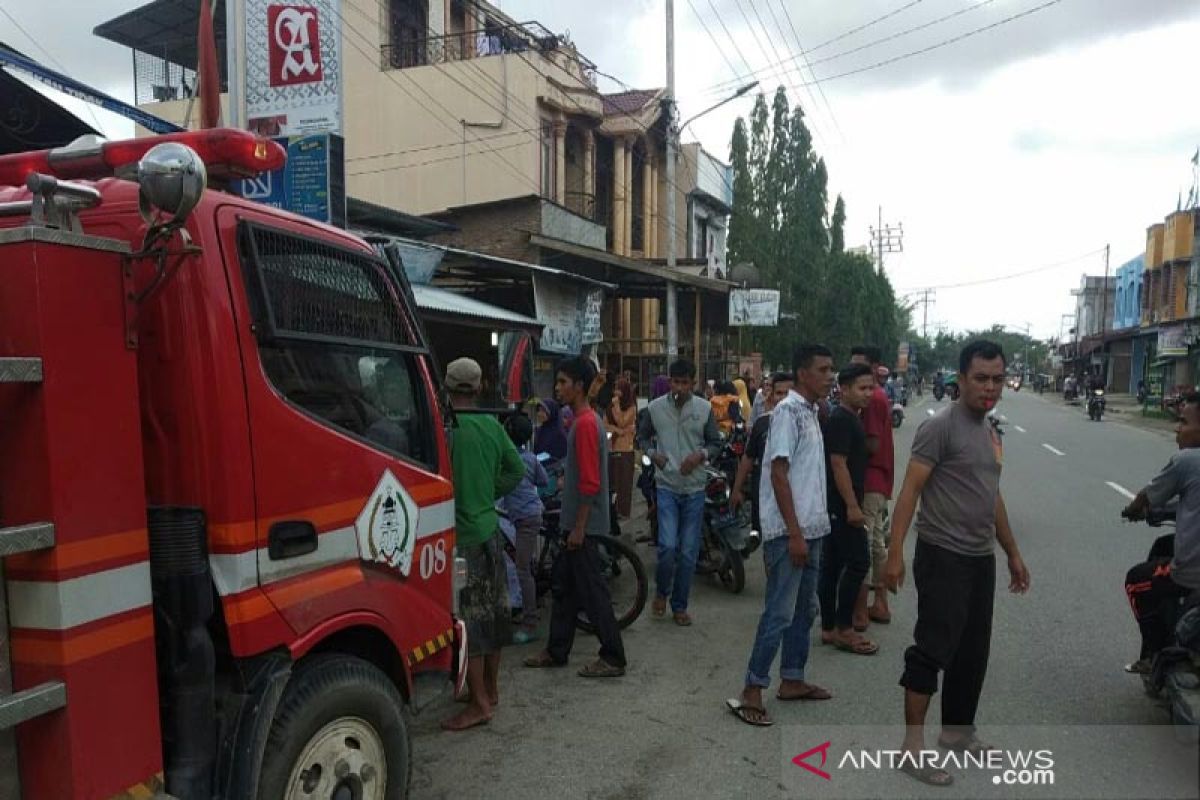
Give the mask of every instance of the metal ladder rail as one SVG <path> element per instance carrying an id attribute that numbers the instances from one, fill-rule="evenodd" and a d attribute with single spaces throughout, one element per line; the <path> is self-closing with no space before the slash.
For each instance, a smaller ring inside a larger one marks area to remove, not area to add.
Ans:
<path id="1" fill-rule="evenodd" d="M 66 687 L 62 681 L 49 681 L 18 692 L 11 692 L 9 685 L 0 685 L 0 731 L 6 731 L 28 720 L 66 706 Z M 0 557 L 47 549 L 55 545 L 54 526 L 51 522 L 38 522 L 29 524 L 0 528 Z M 41 358 L 0 357 L 0 383 L 41 384 L 43 375 Z M 7 611 L 2 593 L 0 596 L 0 619 L 7 629 Z M 6 657 L 0 665 L 0 676 L 7 677 L 8 665 Z M 3 583 L 2 565 L 0 565 L 0 589 Z"/>

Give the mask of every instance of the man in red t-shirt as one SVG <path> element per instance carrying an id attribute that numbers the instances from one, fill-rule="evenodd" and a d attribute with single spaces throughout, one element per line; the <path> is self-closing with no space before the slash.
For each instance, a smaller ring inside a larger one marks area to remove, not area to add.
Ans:
<path id="1" fill-rule="evenodd" d="M 865 630 L 870 620 L 886 625 L 892 620 L 883 579 L 883 571 L 888 555 L 888 502 L 892 496 L 895 468 L 891 405 L 886 392 L 882 387 L 883 378 L 879 376 L 881 357 L 879 347 L 861 346 L 852 349 L 851 363 L 868 364 L 876 374 L 878 383 L 863 417 L 869 455 L 866 477 L 863 507 L 871 547 L 872 565 L 870 580 L 864 583 L 855 608 L 854 625 L 856 630 Z M 875 590 L 874 601 L 868 609 L 869 591 L 872 586 Z"/>

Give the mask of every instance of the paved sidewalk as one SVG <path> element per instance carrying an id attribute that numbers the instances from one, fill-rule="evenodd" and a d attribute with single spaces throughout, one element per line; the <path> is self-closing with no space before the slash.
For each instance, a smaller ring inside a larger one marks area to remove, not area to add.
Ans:
<path id="1" fill-rule="evenodd" d="M 1173 437 L 1176 423 L 1174 419 L 1144 414 L 1142 407 L 1137 401 L 1136 396 L 1125 393 L 1107 393 L 1105 397 L 1106 403 L 1106 420 L 1122 423 Z M 1074 404 L 1065 401 L 1061 393 L 1052 393 L 1048 391 L 1043 394 L 1029 392 L 1046 402 L 1076 409 L 1081 415 L 1087 413 L 1082 398 Z"/>

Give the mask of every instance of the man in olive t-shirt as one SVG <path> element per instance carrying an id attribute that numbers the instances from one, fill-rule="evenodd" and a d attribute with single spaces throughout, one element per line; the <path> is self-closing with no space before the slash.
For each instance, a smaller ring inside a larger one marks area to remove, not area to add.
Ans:
<path id="1" fill-rule="evenodd" d="M 904 578 L 903 546 L 919 497 L 921 504 L 913 572 L 919 602 L 913 645 L 906 650 L 904 674 L 906 732 L 900 768 L 925 784 L 944 786 L 954 782 L 950 774 L 915 758 L 924 748 L 924 721 L 932 695 L 938 690 L 938 671 L 943 672 L 942 731 L 937 743 L 945 749 L 980 754 L 992 749 L 976 737 L 974 723 L 988 662 L 995 586 L 995 546 L 997 541 L 1008 556 L 1011 592 L 1023 593 L 1028 589 L 1029 575 L 1014 538 L 999 487 L 1003 450 L 1000 434 L 986 417 L 1003 392 L 1006 362 L 1000 345 L 978 340 L 966 346 L 960 354 L 959 374 L 960 400 L 924 422 L 915 437 L 910 460 L 893 516 L 885 579 L 888 590 L 896 592 Z"/>

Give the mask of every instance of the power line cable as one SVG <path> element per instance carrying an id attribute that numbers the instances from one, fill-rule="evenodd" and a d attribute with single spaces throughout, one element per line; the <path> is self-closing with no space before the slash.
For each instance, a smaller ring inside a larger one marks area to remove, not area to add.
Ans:
<path id="1" fill-rule="evenodd" d="M 1017 272 L 971 281 L 924 287 L 911 290 L 898 290 L 896 294 L 908 294 L 919 293 L 927 290 L 938 291 L 977 286 L 1000 282 L 1048 271 L 1072 264 L 1103 253 L 1106 248 L 1099 248 L 1072 258 L 1023 270 Z"/>
<path id="2" fill-rule="evenodd" d="M 904 37 L 980 9 L 992 4 L 996 0 L 982 0 L 974 4 L 913 27 L 873 40 L 848 50 L 840 51 L 831 55 L 809 61 L 810 72 L 813 66 L 831 62 Z M 724 89 L 730 82 L 726 81 L 722 84 L 717 84 L 710 88 L 710 92 L 718 92 Z M 795 61 L 798 57 L 793 57 L 790 61 Z"/>
<path id="3" fill-rule="evenodd" d="M 729 68 L 731 74 L 737 74 L 737 70 L 721 45 L 713 34 L 704 20 L 698 12 L 691 0 L 687 0 L 689 7 L 705 32 L 713 43 L 715 48 Z"/>
<path id="4" fill-rule="evenodd" d="M 783 30 L 775 16 L 772 5 L 768 1 L 767 5 L 778 36 L 772 37 L 771 32 L 767 30 L 757 6 L 753 0 L 746 0 L 763 30 L 771 47 L 772 52 L 776 58 L 782 61 L 775 43 L 775 38 L 784 38 Z M 812 90 L 805 84 L 804 91 L 810 102 L 810 112 L 809 117 L 814 121 L 814 130 L 816 130 L 815 122 L 816 114 L 819 108 Z M 794 95 L 794 103 L 799 106 L 801 101 L 800 93 L 796 88 L 794 81 L 784 80 L 791 89 Z M 824 142 L 824 133 L 820 130 L 819 134 Z M 784 71 L 784 78 L 788 78 L 788 71 Z M 785 50 L 790 53 L 785 43 Z"/>
<path id="5" fill-rule="evenodd" d="M 21 24 L 8 10 L 0 5 L 0 11 L 26 38 L 36 48 L 44 55 L 51 64 L 55 66 L 64 74 L 69 74 L 69 70 L 57 59 L 34 37 Z M 81 101 L 96 125 L 97 133 L 103 134 L 103 127 L 90 103 Z"/>
<path id="6" fill-rule="evenodd" d="M 796 27 L 788 10 L 785 0 L 778 0 L 797 45 L 798 50 L 814 81 L 823 102 L 838 134 L 844 143 L 846 139 L 845 135 L 821 84 L 818 80 L 801 41 Z"/>

